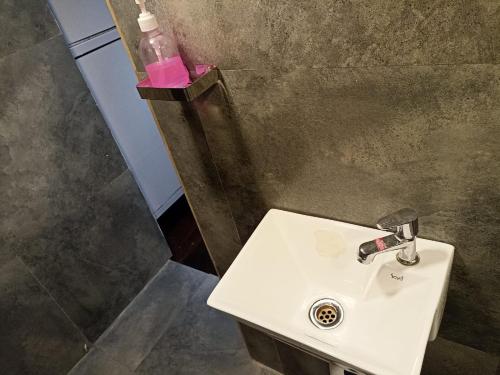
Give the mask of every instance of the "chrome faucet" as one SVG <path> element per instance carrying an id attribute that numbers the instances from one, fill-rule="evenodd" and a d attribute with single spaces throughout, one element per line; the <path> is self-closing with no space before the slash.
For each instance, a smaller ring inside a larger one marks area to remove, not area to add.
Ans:
<path id="1" fill-rule="evenodd" d="M 384 217 L 379 220 L 377 224 L 378 229 L 394 232 L 394 234 L 363 243 L 359 246 L 358 255 L 358 261 L 363 264 L 368 264 L 372 263 L 375 257 L 380 254 L 391 251 L 399 251 L 395 258 L 402 264 L 407 266 L 416 265 L 419 261 L 419 257 L 417 253 L 415 244 L 418 231 L 418 217 L 415 210 L 408 208 L 404 208 L 400 210 Z"/>

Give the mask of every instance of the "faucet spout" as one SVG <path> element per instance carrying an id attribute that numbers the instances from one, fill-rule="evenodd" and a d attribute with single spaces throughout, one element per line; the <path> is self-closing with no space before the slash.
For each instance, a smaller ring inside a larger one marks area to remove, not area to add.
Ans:
<path id="1" fill-rule="evenodd" d="M 415 239 L 400 239 L 397 235 L 394 234 L 363 243 L 359 246 L 358 257 L 358 261 L 363 264 L 371 264 L 377 255 L 388 252 L 399 251 L 397 258 L 410 263 L 419 256 L 416 254 Z"/>
<path id="2" fill-rule="evenodd" d="M 358 261 L 363 264 L 368 264 L 372 263 L 376 256 L 382 253 L 393 251 L 398 251 L 396 258 L 402 264 L 408 266 L 417 264 L 419 261 L 419 257 L 416 251 L 415 241 L 418 230 L 418 218 L 415 211 L 408 208 L 404 208 L 379 220 L 377 227 L 384 230 L 391 231 L 395 233 L 384 237 L 375 239 L 364 243 L 359 246 L 358 253 Z"/>

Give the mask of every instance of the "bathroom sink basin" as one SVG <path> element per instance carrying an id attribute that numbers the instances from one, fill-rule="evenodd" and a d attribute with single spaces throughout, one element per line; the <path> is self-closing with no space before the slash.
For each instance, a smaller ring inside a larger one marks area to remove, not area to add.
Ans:
<path id="1" fill-rule="evenodd" d="M 360 244 L 378 237 L 385 236 L 387 232 L 341 222 L 272 209 L 265 216 L 209 298 L 208 304 L 283 341 L 326 359 L 332 363 L 365 374 L 390 375 L 419 375 L 427 342 L 435 338 L 443 312 L 454 249 L 451 245 L 418 238 L 416 247 L 421 261 L 415 266 L 405 266 L 396 261 L 396 252 L 380 254 L 370 266 L 357 262 L 357 251 Z M 342 312 L 332 306 L 320 317 L 335 318 L 334 328 L 326 329 L 310 318 L 310 310 L 314 303 L 325 298 L 334 300 L 341 306 Z"/>

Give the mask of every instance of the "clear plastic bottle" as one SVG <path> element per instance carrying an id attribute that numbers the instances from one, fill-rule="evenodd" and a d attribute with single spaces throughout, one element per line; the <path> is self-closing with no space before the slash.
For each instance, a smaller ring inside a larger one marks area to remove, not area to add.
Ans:
<path id="1" fill-rule="evenodd" d="M 176 45 L 173 38 L 167 38 L 160 30 L 155 16 L 145 9 L 145 0 L 135 0 L 142 10 L 138 20 L 139 25 L 143 34 L 139 44 L 139 55 L 150 80 L 154 87 L 167 87 L 171 88 L 186 87 L 190 82 L 189 73 L 184 64 L 180 56 Z"/>

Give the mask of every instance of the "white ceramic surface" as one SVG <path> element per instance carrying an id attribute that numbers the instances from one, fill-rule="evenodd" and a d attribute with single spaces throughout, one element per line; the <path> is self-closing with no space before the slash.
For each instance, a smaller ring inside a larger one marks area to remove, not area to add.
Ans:
<path id="1" fill-rule="evenodd" d="M 388 234 L 386 232 L 336 221 L 297 214 L 273 209 L 268 212 L 209 298 L 208 304 L 254 326 L 259 327 L 281 339 L 302 347 L 334 362 L 355 368 L 369 374 L 386 375 L 419 375 L 427 342 L 437 332 L 445 299 L 454 250 L 452 245 L 417 238 L 417 250 L 421 258 L 419 265 L 411 267 L 400 265 L 395 258 L 396 252 L 380 254 L 371 265 L 359 264 L 356 257 L 360 243 Z M 320 330 L 311 323 L 308 316 L 309 307 L 320 298 L 335 298 L 343 305 L 344 321 L 334 330 Z"/>

